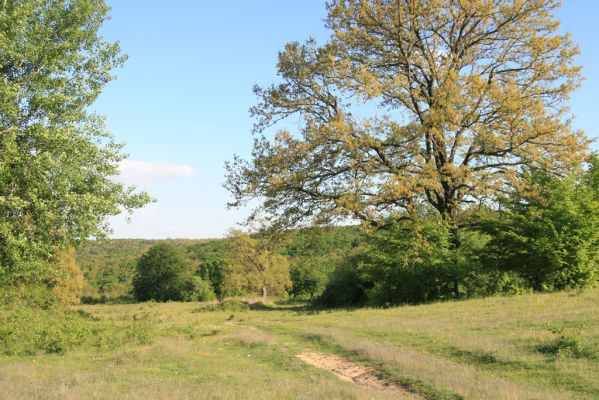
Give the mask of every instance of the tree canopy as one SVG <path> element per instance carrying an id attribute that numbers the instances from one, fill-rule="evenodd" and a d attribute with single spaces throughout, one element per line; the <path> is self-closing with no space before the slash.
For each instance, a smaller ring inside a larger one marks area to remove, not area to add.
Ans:
<path id="1" fill-rule="evenodd" d="M 118 162 L 125 157 L 121 147 L 105 129 L 102 118 L 89 110 L 89 106 L 95 101 L 105 84 L 114 78 L 111 71 L 125 60 L 117 43 L 106 42 L 98 32 L 107 15 L 108 8 L 102 0 L 4 0 L 0 5 L 0 283 L 51 279 L 36 261 L 51 259 L 57 248 L 65 248 L 90 237 L 101 237 L 109 230 L 106 217 L 142 206 L 150 200 L 145 193 L 135 193 L 133 188 L 114 182 L 111 177 L 118 174 Z"/>
<path id="2" fill-rule="evenodd" d="M 314 41 L 288 43 L 279 55 L 277 69 L 282 81 L 267 87 L 254 87 L 260 102 L 250 110 L 255 119 L 255 142 L 251 161 L 237 157 L 227 165 L 227 187 L 234 197 L 231 206 L 244 205 L 257 197 L 262 202 L 251 217 L 261 214 L 270 215 L 280 224 L 323 223 L 354 218 L 378 225 L 384 220 L 407 217 L 412 213 L 436 213 L 457 228 L 464 212 L 478 205 L 495 204 L 499 193 L 521 190 L 529 181 L 521 178 L 523 167 L 565 175 L 584 159 L 589 139 L 582 132 L 572 131 L 567 99 L 579 84 L 582 70 L 573 61 L 579 50 L 568 35 L 558 31 L 559 22 L 552 16 L 560 1 L 552 0 L 507 1 L 485 0 L 461 1 L 447 0 L 335 0 L 328 4 L 327 26 L 331 31 L 331 39 L 321 47 Z M 281 125 L 291 117 L 296 130 Z M 271 127 L 279 131 L 272 139 L 267 132 Z"/>
<path id="3" fill-rule="evenodd" d="M 154 300 L 159 301 L 179 301 L 202 300 L 212 300 L 214 296 L 207 283 L 195 274 L 194 266 L 181 248 L 169 243 L 160 243 L 150 248 L 137 262 L 136 274 L 133 280 L 133 292 L 136 298 L 140 301 Z"/>
<path id="4" fill-rule="evenodd" d="M 245 294 L 259 294 L 263 297 L 285 295 L 291 284 L 289 273 L 289 262 L 288 257 L 275 253 L 274 244 L 268 236 L 252 235 L 234 229 L 230 234 L 229 262 L 225 269 L 223 281 L 223 291 L 228 295 Z"/>

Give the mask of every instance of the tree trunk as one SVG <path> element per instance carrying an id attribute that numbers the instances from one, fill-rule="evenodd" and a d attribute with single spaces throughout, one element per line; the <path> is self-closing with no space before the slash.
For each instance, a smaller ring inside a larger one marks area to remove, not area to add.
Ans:
<path id="1" fill-rule="evenodd" d="M 458 251 L 461 244 L 458 233 L 459 229 L 455 221 L 454 213 L 451 207 L 447 206 L 446 211 L 442 213 L 442 217 L 449 225 L 449 236 L 450 250 L 454 251 Z M 460 278 L 456 277 L 450 290 L 452 291 L 455 298 L 459 299 L 460 295 L 459 288 L 459 279 Z M 455 269 L 457 274 L 458 269 L 456 264 Z M 448 281 L 448 289 L 450 284 Z"/>
<path id="2" fill-rule="evenodd" d="M 267 291 L 266 287 L 262 287 L 262 298 L 265 299 L 266 299 L 267 295 Z"/>

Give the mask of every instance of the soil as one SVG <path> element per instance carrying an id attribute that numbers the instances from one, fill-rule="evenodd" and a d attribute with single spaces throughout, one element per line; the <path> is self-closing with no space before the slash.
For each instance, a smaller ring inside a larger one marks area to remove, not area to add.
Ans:
<path id="1" fill-rule="evenodd" d="M 375 388 L 382 390 L 409 393 L 406 389 L 382 378 L 378 372 L 372 368 L 356 364 L 342 357 L 333 354 L 329 354 L 314 352 L 304 352 L 296 356 L 300 359 L 309 364 L 318 368 L 329 370 L 343 380 L 353 382 L 358 384 Z"/>

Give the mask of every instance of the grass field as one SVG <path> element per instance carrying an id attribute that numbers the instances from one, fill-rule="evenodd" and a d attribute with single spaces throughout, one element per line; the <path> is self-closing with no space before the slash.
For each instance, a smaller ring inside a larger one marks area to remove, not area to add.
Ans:
<path id="1" fill-rule="evenodd" d="M 151 332 L 145 342 L 105 348 L 96 346 L 84 346 L 60 355 L 4 356 L 0 360 L 0 399 L 11 399 L 341 399 L 599 399 L 599 289 L 582 292 L 526 295 L 387 309 L 365 309 L 350 311 L 310 311 L 298 306 L 271 306 L 253 310 L 231 309 L 211 311 L 209 306 L 192 303 L 182 303 L 79 306 L 81 310 L 92 315 L 96 324 L 128 324 L 132 321 L 145 321 Z M 410 393 L 386 391 L 341 380 L 331 372 L 308 365 L 295 356 L 306 351 L 338 354 L 356 363 L 374 368 L 385 381 L 405 387 Z"/>

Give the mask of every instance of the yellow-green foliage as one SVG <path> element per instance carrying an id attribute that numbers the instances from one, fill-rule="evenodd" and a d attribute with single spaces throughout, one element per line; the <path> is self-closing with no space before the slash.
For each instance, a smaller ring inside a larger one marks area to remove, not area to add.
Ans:
<path id="1" fill-rule="evenodd" d="M 289 42 L 279 54 L 277 68 L 280 80 L 269 86 L 254 88 L 259 101 L 250 111 L 255 118 L 255 131 L 265 134 L 256 138 L 250 161 L 237 157 L 228 166 L 226 186 L 235 198 L 231 205 L 241 206 L 262 198 L 254 214 L 265 214 L 271 221 L 292 226 L 300 222 L 326 222 L 350 217 L 377 224 L 396 213 L 413 213 L 424 206 L 459 226 L 461 216 L 475 202 L 492 203 L 504 189 L 521 189 L 526 183 L 518 172 L 523 165 L 564 173 L 583 159 L 589 143 L 583 132 L 572 130 L 568 99 L 581 80 L 581 68 L 574 63 L 579 50 L 553 16 L 560 2 L 556 0 L 501 1 L 489 0 L 412 0 L 408 1 L 336 0 L 328 2 L 326 22 L 331 37 L 323 44 L 309 38 L 305 43 Z"/>
<path id="2" fill-rule="evenodd" d="M 85 283 L 83 275 L 76 261 L 75 248 L 58 252 L 54 265 L 55 273 L 56 277 L 52 288 L 52 292 L 61 303 L 68 304 L 78 304 Z"/>
<path id="3" fill-rule="evenodd" d="M 230 263 L 225 269 L 224 281 L 223 285 L 225 294 L 254 294 L 278 297 L 285 296 L 287 291 L 291 286 L 289 271 L 289 261 L 287 257 L 276 253 L 266 237 L 253 237 L 240 231 L 232 231 L 230 236 L 231 240 L 230 255 Z"/>

